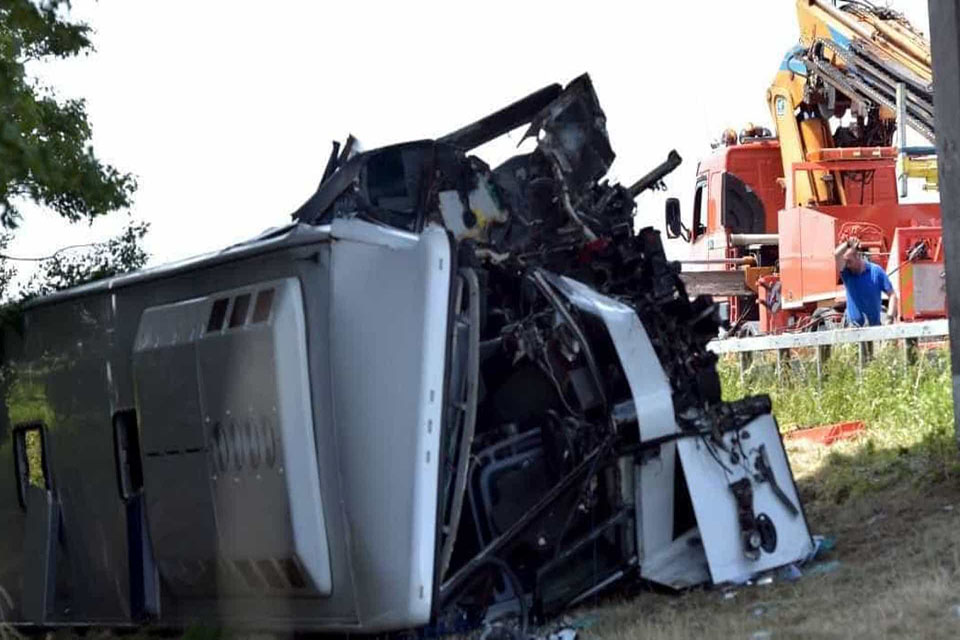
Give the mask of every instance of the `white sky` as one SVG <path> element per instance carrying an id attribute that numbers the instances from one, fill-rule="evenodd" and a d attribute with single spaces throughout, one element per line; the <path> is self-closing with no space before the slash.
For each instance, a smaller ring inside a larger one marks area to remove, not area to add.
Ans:
<path id="1" fill-rule="evenodd" d="M 85 97 L 94 131 L 94 146 L 101 158 L 137 175 L 140 185 L 130 214 L 153 224 L 146 243 L 155 264 L 214 250 L 284 222 L 316 187 L 333 140 L 354 133 L 366 148 L 447 133 L 552 82 L 566 83 L 584 71 L 590 73 L 607 116 L 611 142 L 618 156 L 611 174 L 628 184 L 663 160 L 672 147 L 684 157 L 684 164 L 666 180 L 671 193 L 640 196 L 638 218 L 661 226 L 666 195 L 680 196 L 685 220 L 689 218 L 697 159 L 710 153 L 709 143 L 727 126 L 739 130 L 747 121 L 770 126 L 764 94 L 783 56 L 798 38 L 793 0 L 593 2 L 259 2 L 74 0 L 72 15 L 93 26 L 96 54 L 44 68 L 44 78 L 65 97 Z M 50 212 L 28 207 L 9 254 L 42 256 L 68 243 L 105 239 L 126 225 L 125 215 L 114 215 L 92 225 L 67 225 Z M 926 0 L 897 0 L 894 5 L 928 33 Z"/>

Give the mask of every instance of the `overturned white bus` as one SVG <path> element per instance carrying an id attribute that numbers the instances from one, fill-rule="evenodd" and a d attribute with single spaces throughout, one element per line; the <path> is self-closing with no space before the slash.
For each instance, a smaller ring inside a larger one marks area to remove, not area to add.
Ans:
<path id="1" fill-rule="evenodd" d="M 267 629 L 389 631 L 431 626 L 437 632 L 460 630 L 495 612 L 514 615 L 522 627 L 617 583 L 642 579 L 675 588 L 736 579 L 800 559 L 813 548 L 803 512 L 767 398 L 722 403 L 714 358 L 703 346 L 717 333 L 717 313 L 710 298 L 689 299 L 653 228 L 634 231 L 635 197 L 676 167 L 677 156 L 629 188 L 602 180 L 613 159 L 601 111 L 588 76 L 566 86 L 553 85 L 448 136 L 359 153 L 335 147 L 321 185 L 290 224 L 213 255 L 102 281 L 34 301 L 4 325 L 0 463 L 0 604 L 3 620 L 28 627 L 223 624 Z M 469 151 L 524 124 L 537 146 L 492 169 Z"/>

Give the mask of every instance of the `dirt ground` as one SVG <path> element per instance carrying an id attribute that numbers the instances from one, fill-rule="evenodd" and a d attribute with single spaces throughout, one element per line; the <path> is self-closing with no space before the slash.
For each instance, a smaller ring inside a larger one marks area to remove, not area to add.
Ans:
<path id="1" fill-rule="evenodd" d="M 679 595 L 646 592 L 571 616 L 583 622 L 582 637 L 637 639 L 739 638 L 761 640 L 768 638 L 960 638 L 960 477 L 947 477 L 918 486 L 907 481 L 846 498 L 820 497 L 824 475 L 832 473 L 825 461 L 831 457 L 820 445 L 800 444 L 788 448 L 812 533 L 834 537 L 837 547 L 805 569 L 806 575 L 796 582 L 775 581 L 768 585 L 694 591 Z"/>

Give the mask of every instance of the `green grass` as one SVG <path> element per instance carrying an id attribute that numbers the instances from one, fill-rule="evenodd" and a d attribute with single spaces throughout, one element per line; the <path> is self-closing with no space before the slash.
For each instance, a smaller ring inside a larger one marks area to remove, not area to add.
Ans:
<path id="1" fill-rule="evenodd" d="M 876 359 L 858 380 L 856 348 L 836 348 L 822 384 L 818 384 L 811 353 L 795 352 L 790 372 L 778 384 L 773 357 L 758 358 L 741 381 L 736 359 L 724 359 L 719 366 L 727 400 L 764 392 L 773 398 L 775 413 L 783 431 L 849 420 L 864 420 L 867 430 L 856 440 L 827 446 L 801 441 L 787 441 L 787 450 L 811 532 L 834 537 L 837 547 L 825 557 L 835 568 L 819 575 L 809 571 L 799 582 L 776 580 L 770 585 L 732 590 L 696 589 L 679 594 L 642 592 L 638 598 L 614 600 L 587 612 L 596 622 L 582 634 L 584 638 L 663 640 L 725 638 L 956 638 L 960 633 L 960 618 L 955 612 L 960 591 L 960 458 L 953 429 L 950 369 L 946 349 L 927 352 L 917 364 L 906 367 L 896 347 L 877 348 Z"/>
<path id="2" fill-rule="evenodd" d="M 939 348 L 921 352 L 915 364 L 907 366 L 902 351 L 891 343 L 877 346 L 874 358 L 858 377 L 857 352 L 853 344 L 834 347 L 831 358 L 827 361 L 822 382 L 818 382 L 811 354 L 795 354 L 779 382 L 771 355 L 758 356 L 741 378 L 736 358 L 724 358 L 719 366 L 725 399 L 730 400 L 753 394 L 769 394 L 782 431 L 852 420 L 863 420 L 866 433 L 855 441 L 807 450 L 794 448 L 790 459 L 798 477 L 817 475 L 807 499 L 827 499 L 837 503 L 875 489 L 884 489 L 905 481 L 915 487 L 938 483 L 960 475 L 960 461 L 953 424 L 951 378 L 948 349 Z"/>

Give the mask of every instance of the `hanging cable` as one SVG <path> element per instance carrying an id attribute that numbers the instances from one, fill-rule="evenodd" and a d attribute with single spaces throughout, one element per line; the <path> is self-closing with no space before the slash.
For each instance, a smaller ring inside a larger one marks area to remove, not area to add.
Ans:
<path id="1" fill-rule="evenodd" d="M 52 259 L 56 257 L 60 254 L 66 251 L 79 248 L 94 247 L 102 243 L 84 243 L 80 244 L 68 245 L 59 249 L 50 255 L 41 257 L 18 257 L 0 253 L 0 259 L 25 262 L 40 262 Z"/>

